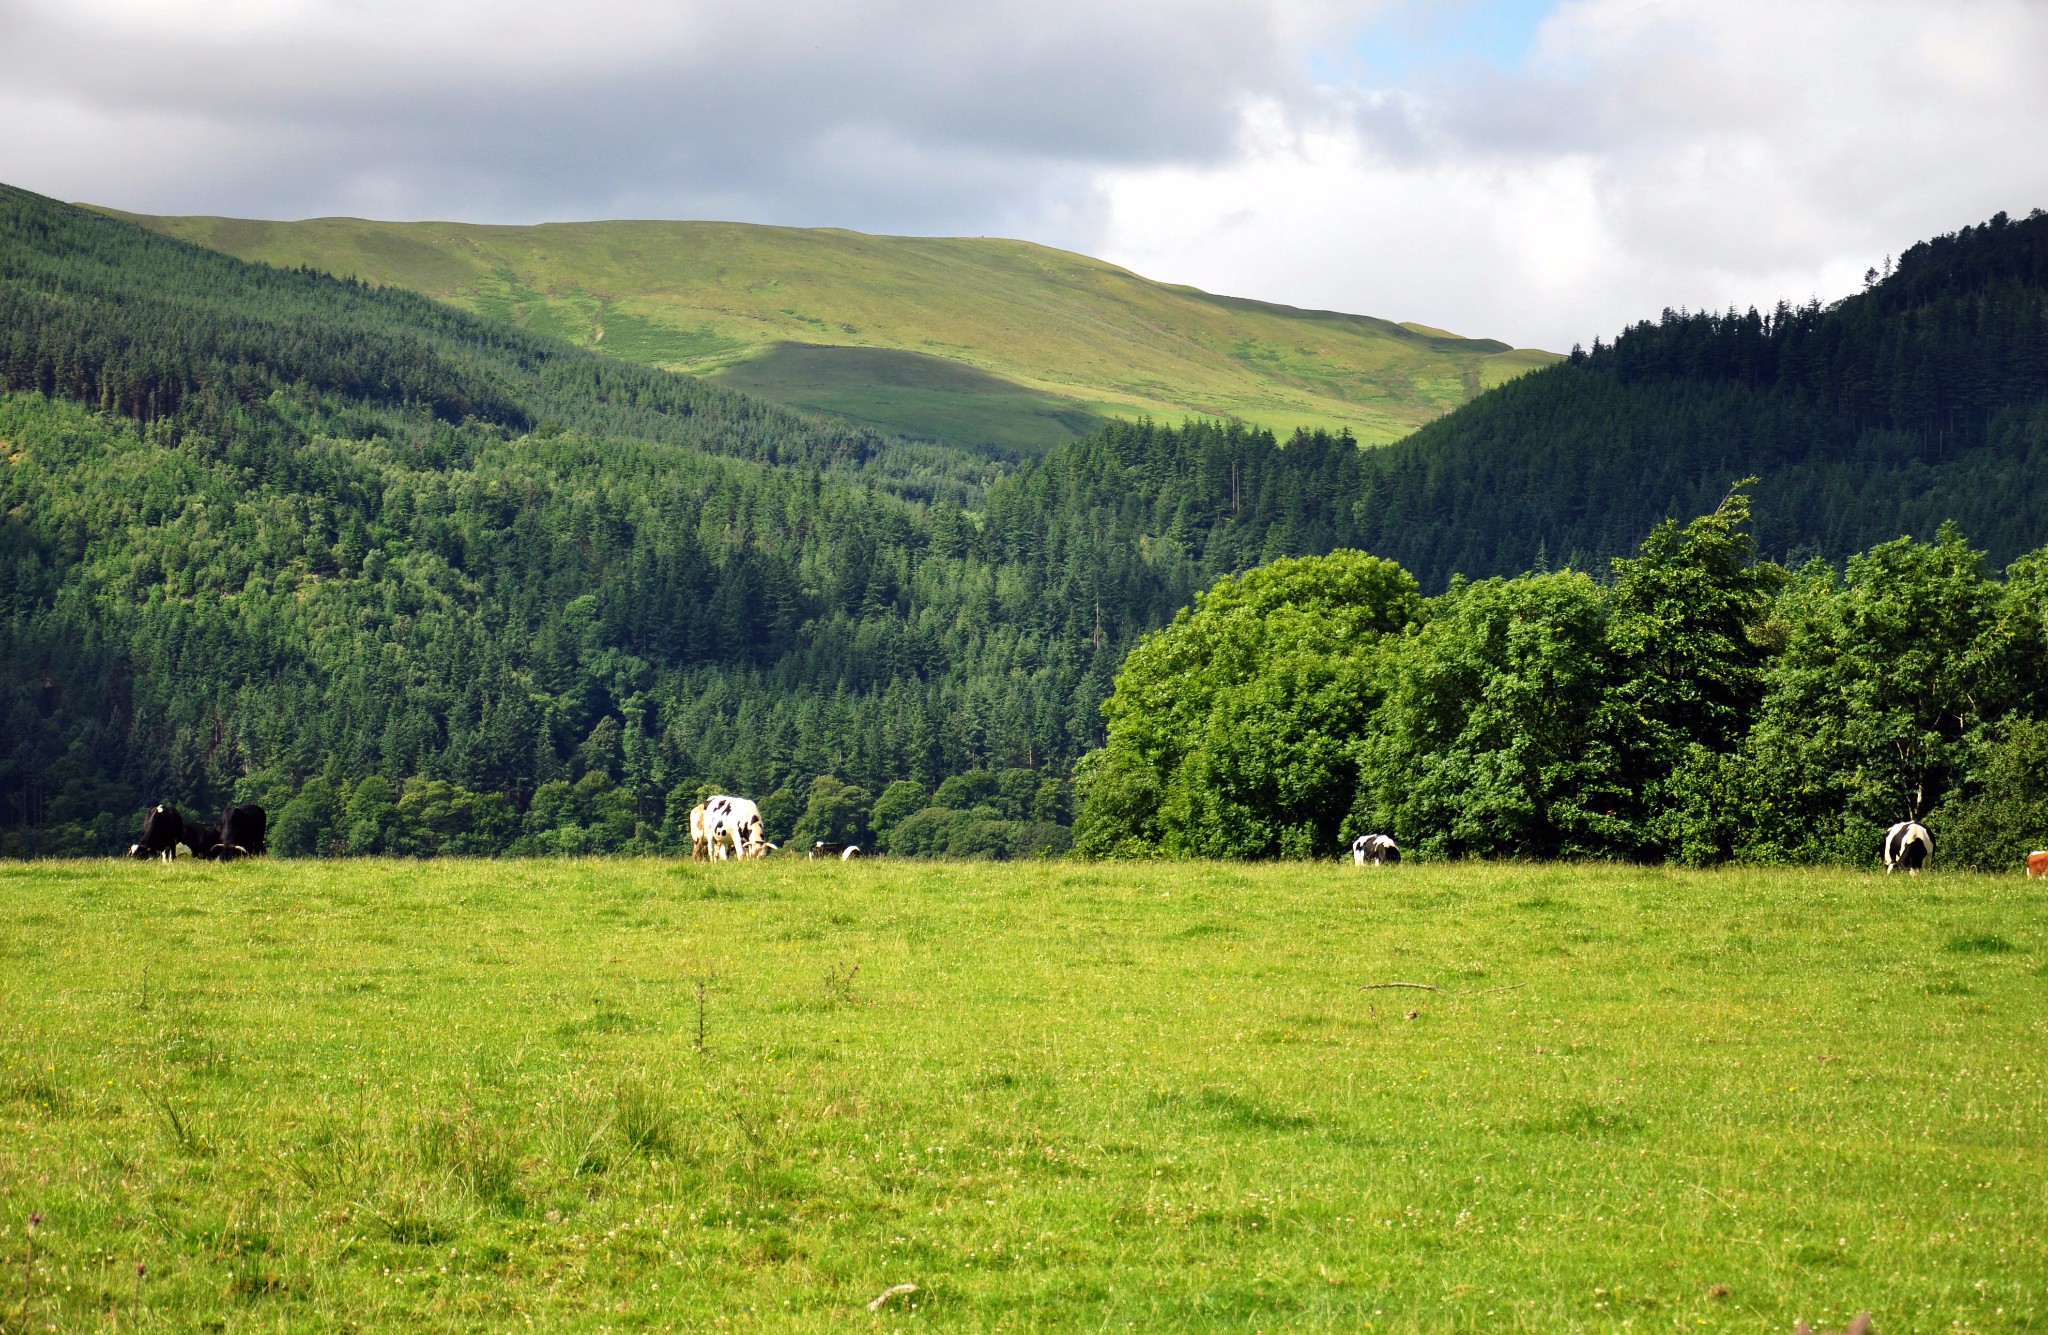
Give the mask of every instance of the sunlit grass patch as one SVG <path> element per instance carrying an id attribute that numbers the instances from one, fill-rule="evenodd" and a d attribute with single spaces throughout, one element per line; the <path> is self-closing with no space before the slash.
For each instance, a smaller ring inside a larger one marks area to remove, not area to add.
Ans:
<path id="1" fill-rule="evenodd" d="M 87 864 L 0 867 L 0 1314 L 39 1326 L 247 1330 L 699 1329 L 742 1320 L 769 1328 L 1494 1330 L 1788 1330 L 1795 1315 L 1831 1325 L 1868 1306 L 1885 1329 L 2033 1330 L 2045 1323 L 2048 978 L 2035 951 L 2042 895 L 2021 879 L 1934 875 L 1904 898 L 1857 872 L 1647 871 L 1595 866 L 850 865 L 782 861 L 708 868 L 593 859 L 585 862 L 241 863 L 224 869 Z"/>

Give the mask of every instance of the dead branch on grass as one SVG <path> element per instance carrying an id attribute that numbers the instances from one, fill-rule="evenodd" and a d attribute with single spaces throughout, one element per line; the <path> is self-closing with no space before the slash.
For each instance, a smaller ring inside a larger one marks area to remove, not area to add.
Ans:
<path id="1" fill-rule="evenodd" d="M 1405 989 L 1422 990 L 1440 994 L 1454 1000 L 1496 994 L 1520 989 L 1529 986 L 1527 982 L 1518 983 L 1468 992 L 1448 992 L 1440 986 L 1422 983 L 1401 981 L 1372 982 L 1359 985 L 1359 990 Z"/>

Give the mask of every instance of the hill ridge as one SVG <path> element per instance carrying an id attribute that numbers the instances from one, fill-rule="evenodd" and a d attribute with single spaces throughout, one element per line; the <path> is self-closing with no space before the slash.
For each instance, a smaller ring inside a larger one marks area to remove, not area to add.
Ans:
<path id="1" fill-rule="evenodd" d="M 1287 435 L 1299 427 L 1349 432 L 1363 444 L 1385 444 L 1556 355 L 1492 340 L 1449 336 L 1374 316 L 1289 305 L 1160 282 L 1087 255 L 1016 238 L 916 237 L 723 221 L 619 219 L 531 224 L 407 223 L 340 217 L 277 221 L 206 215 L 159 217 L 89 205 L 135 224 L 250 260 L 318 270 L 413 290 L 631 360 L 717 378 L 790 406 L 831 413 L 908 435 L 1038 451 L 1113 417 L 1231 417 Z M 976 367 L 1009 383 L 1003 391 L 974 396 L 936 388 L 865 386 L 843 367 L 829 372 L 830 392 L 812 389 L 827 347 L 919 353 Z M 778 354 L 786 343 L 815 349 L 798 367 Z"/>
<path id="2" fill-rule="evenodd" d="M 1779 303 L 1769 311 L 1665 311 L 1432 423 L 1364 461 L 1358 544 L 1400 562 L 1433 588 L 1453 576 L 1508 575 L 1554 561 L 1595 568 L 1626 551 L 1659 519 L 1708 512 L 1740 477 L 1758 476 L 1754 531 L 1762 553 L 1793 564 L 1816 555 L 1832 561 L 1905 532 L 1928 537 L 1953 520 L 2000 563 L 2039 547 L 2048 529 L 2048 212 L 2021 219 L 2006 215 L 1910 246 L 1888 277 L 1830 305 Z"/>

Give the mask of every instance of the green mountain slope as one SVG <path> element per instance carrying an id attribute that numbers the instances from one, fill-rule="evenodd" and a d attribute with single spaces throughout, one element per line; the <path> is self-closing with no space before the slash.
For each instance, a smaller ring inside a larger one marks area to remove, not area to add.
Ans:
<path id="1" fill-rule="evenodd" d="M 911 812 L 923 851 L 1022 854 L 1060 844 L 1064 774 L 1101 735 L 1098 705 L 1127 646 L 1223 572 L 1342 541 L 1364 452 L 1337 436 L 1302 436 L 1282 450 L 1268 433 L 1204 422 L 1178 429 L 1122 423 L 1005 471 L 951 446 L 906 444 L 468 313 L 408 292 L 246 262 L 0 186 L 0 851 L 104 852 L 133 835 L 134 812 L 160 799 L 204 812 L 239 794 L 279 813 L 280 842 L 301 851 L 595 851 L 686 847 L 685 815 L 702 786 L 757 795 L 781 839 L 807 810 Z"/>
<path id="2" fill-rule="evenodd" d="M 1756 475 L 1755 532 L 1763 554 L 1792 562 L 1817 554 L 1833 560 L 1907 532 L 1928 538 L 1951 519 L 2001 563 L 2048 541 L 2048 213 L 2006 217 L 1913 246 L 1886 280 L 1829 307 L 1780 305 L 1769 313 L 1665 313 L 1560 364 L 1521 378 L 1391 447 L 1364 455 L 1357 544 L 1400 561 L 1433 587 L 1457 572 L 1479 577 L 1568 562 L 1591 569 L 1630 549 L 1659 518 L 1709 512 L 1736 479 Z"/>
<path id="3" fill-rule="evenodd" d="M 1230 416 L 1286 434 L 1299 427 L 1350 430 L 1362 443 L 1387 443 L 1555 355 L 1383 320 L 1224 297 L 1150 281 L 1101 261 L 1024 242 L 973 238 L 905 238 L 724 223 L 623 221 L 515 227 L 325 219 L 296 222 L 120 215 L 158 231 L 257 262 L 319 270 L 411 290 L 636 361 L 725 379 L 785 404 L 832 413 L 906 435 L 1032 450 L 1084 433 L 1105 416 Z"/>

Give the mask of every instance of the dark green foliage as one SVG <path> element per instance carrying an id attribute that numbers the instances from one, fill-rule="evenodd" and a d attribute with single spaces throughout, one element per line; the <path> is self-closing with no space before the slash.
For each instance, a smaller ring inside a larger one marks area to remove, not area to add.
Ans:
<path id="1" fill-rule="evenodd" d="M 1006 819 L 993 806 L 983 805 L 964 810 L 933 806 L 921 809 L 900 820 L 883 838 L 881 847 L 892 857 L 929 858 L 945 857 L 1005 860 L 1057 856 L 1073 848 L 1073 837 L 1064 825 L 1050 822 Z"/>
<path id="2" fill-rule="evenodd" d="M 1688 806 L 1677 790 L 1733 752 L 1746 733 L 1762 698 L 1769 652 L 1763 616 L 1785 575 L 1779 566 L 1755 563 L 1753 542 L 1744 528 L 1750 514 L 1749 496 L 1738 488 L 1710 514 L 1682 526 L 1668 520 L 1653 530 L 1634 557 L 1615 559 L 1607 610 L 1608 683 L 1594 723 L 1615 753 L 1617 774 L 1600 821 L 1602 838 L 1615 846 L 1678 851 L 1688 836 L 1680 815 Z"/>
<path id="3" fill-rule="evenodd" d="M 902 779 L 890 783 L 872 807 L 868 827 L 876 834 L 885 838 L 904 818 L 925 807 L 928 796 L 927 790 L 914 780 Z"/>
<path id="4" fill-rule="evenodd" d="M 1229 581 L 1131 652 L 1109 704 L 1108 744 L 1081 762 L 1077 846 L 1091 855 L 1329 856 L 1357 833 L 1388 832 L 1421 856 L 1613 857 L 1644 860 L 1875 863 L 1883 828 L 1909 818 L 1929 825 L 1939 863 L 2007 870 L 2048 840 L 2048 549 L 2021 559 L 2001 582 L 1951 526 L 1929 544 L 1901 538 L 1851 558 L 1842 576 L 1817 562 L 1795 575 L 1750 557 L 1742 493 L 1688 525 L 1662 524 L 1604 585 L 1575 570 L 1465 583 L 1409 608 L 1398 627 L 1386 592 L 1346 578 L 1361 554 L 1282 562 Z M 1288 589 L 1288 602 L 1239 627 L 1220 614 L 1227 594 L 1259 585 Z M 1300 805 L 1300 794 L 1345 792 L 1352 805 L 1340 831 Z M 1267 757 L 1284 782 L 1245 783 Z M 1318 626 L 1342 628 L 1312 660 Z M 1319 668 L 1332 689 L 1303 690 Z"/>
<path id="5" fill-rule="evenodd" d="M 931 804 L 937 807 L 965 809 L 993 801 L 996 791 L 996 777 L 985 770 L 972 769 L 949 777 L 940 784 L 933 796 Z"/>
<path id="6" fill-rule="evenodd" d="M 1351 551 L 1318 558 L 1286 559 L 1216 584 L 1166 629 L 1140 643 L 1127 660 L 1104 711 L 1109 720 L 1108 746 L 1088 758 L 1081 777 L 1085 807 L 1076 838 L 1082 850 L 1099 855 L 1153 848 L 1170 855 L 1229 856 L 1308 855 L 1335 840 L 1358 779 L 1354 740 L 1378 702 L 1382 672 L 1379 639 L 1402 629 L 1417 607 L 1413 580 L 1392 563 Z"/>
<path id="7" fill-rule="evenodd" d="M 2048 847 L 2048 720 L 2015 717 L 1987 734 L 1970 751 L 1971 768 L 1958 793 L 1931 819 L 1943 830 L 1943 856 L 1957 865 L 1984 870 L 2006 870 L 2023 863 L 2028 852 Z"/>
<path id="8" fill-rule="evenodd" d="M 1982 556 L 1947 527 L 1935 544 L 1898 539 L 1851 558 L 1843 579 L 1818 566 L 1803 572 L 1778 603 L 1786 642 L 1770 672 L 1770 687 L 1745 750 L 1755 827 L 1750 848 L 1755 856 L 1801 860 L 1858 857 L 1895 820 L 1923 819 L 1963 775 L 1973 739 L 2015 705 L 2031 710 L 2048 702 L 2014 694 L 2016 657 L 2026 651 L 2003 633 L 1998 612 L 2005 591 L 1987 575 Z"/>
<path id="9" fill-rule="evenodd" d="M 1831 307 L 1781 305 L 1768 314 L 1667 312 L 1559 365 L 1526 375 L 1368 458 L 1357 543 L 1405 563 L 1427 587 L 1442 588 L 1452 573 L 1509 575 L 1550 561 L 1588 566 L 1628 550 L 1664 516 L 1707 511 L 1738 477 L 1760 476 L 1755 531 L 1762 553 L 1791 562 L 1816 554 L 1833 560 L 1906 531 L 1930 536 L 1946 519 L 1958 522 L 2003 562 L 2036 545 L 2048 528 L 2048 217 L 2038 212 L 2021 222 L 2004 217 L 1911 248 L 1886 280 Z"/>
<path id="10" fill-rule="evenodd" d="M 1432 602 L 1414 633 L 1403 638 L 1386 668 L 1386 704 L 1352 732 L 1360 759 L 1358 806 L 1344 833 L 1391 831 L 1403 846 L 1431 855 L 1514 853 L 1542 858 L 1603 852 L 1612 834 L 1613 814 L 1625 802 L 1614 738 L 1600 727 L 1609 672 L 1606 597 L 1587 575 L 1567 571 L 1461 585 Z"/>
<path id="11" fill-rule="evenodd" d="M 0 592 L 0 845 L 17 852 L 102 851 L 121 845 L 150 801 L 213 812 L 237 793 L 264 801 L 281 824 L 277 847 L 297 853 L 679 848 L 689 803 L 705 789 L 753 794 L 780 840 L 806 815 L 814 775 L 876 794 L 911 779 L 920 793 L 964 770 L 993 775 L 992 818 L 1024 826 L 1063 819 L 1062 773 L 1101 736 L 1098 708 L 1124 650 L 1221 573 L 1343 540 L 1361 464 L 1349 440 L 1304 436 L 1280 450 L 1270 435 L 1234 427 L 1121 425 L 1005 477 L 964 452 L 900 445 L 379 289 L 239 262 L 18 191 L 0 191 L 1 375 Z"/>
<path id="12" fill-rule="evenodd" d="M 831 775 L 820 775 L 811 782 L 804 814 L 796 823 L 791 835 L 792 843 L 807 848 L 818 840 L 865 845 L 871 842 L 867 819 L 872 800 L 866 790 L 856 785 L 843 784 Z"/>

